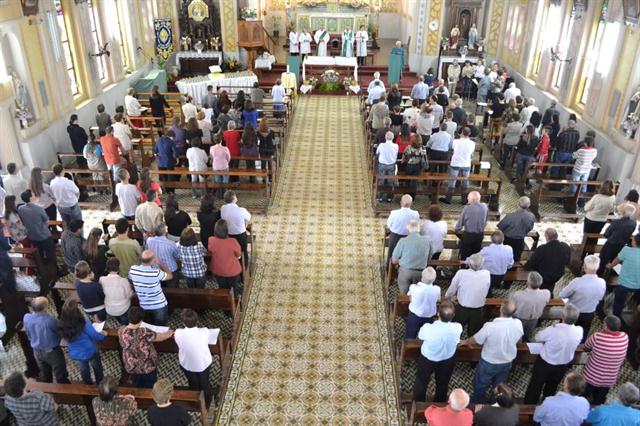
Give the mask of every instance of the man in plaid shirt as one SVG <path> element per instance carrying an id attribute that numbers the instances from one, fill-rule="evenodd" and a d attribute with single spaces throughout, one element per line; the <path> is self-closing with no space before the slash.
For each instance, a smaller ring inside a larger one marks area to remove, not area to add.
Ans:
<path id="1" fill-rule="evenodd" d="M 10 410 L 16 419 L 19 426 L 29 426 L 33 425 L 44 426 L 58 426 L 59 424 L 55 414 L 56 406 L 52 397 L 39 391 L 26 391 L 26 379 L 23 374 L 19 372 L 14 372 L 5 379 L 4 384 L 6 394 L 5 403 L 6 408 Z"/>

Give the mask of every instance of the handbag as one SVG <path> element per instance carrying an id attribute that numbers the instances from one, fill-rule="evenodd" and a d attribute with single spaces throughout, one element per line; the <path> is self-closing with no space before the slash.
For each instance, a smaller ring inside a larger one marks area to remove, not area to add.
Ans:
<path id="1" fill-rule="evenodd" d="M 422 170 L 428 170 L 429 168 L 429 164 L 427 155 L 426 150 L 422 149 L 421 150 L 421 155 L 420 153 L 421 159 L 420 163 Z"/>

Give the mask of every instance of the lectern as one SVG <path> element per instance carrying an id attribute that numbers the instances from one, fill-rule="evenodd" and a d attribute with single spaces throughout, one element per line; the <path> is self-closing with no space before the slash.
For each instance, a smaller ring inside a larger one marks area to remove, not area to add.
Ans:
<path id="1" fill-rule="evenodd" d="M 238 46 L 245 48 L 248 52 L 248 66 L 249 70 L 253 70 L 256 56 L 258 49 L 265 47 L 265 31 L 261 20 L 250 21 L 244 20 L 238 20 Z"/>

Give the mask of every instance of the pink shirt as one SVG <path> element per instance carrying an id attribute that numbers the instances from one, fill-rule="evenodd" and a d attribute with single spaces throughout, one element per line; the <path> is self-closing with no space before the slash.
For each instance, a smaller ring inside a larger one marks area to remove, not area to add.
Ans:
<path id="1" fill-rule="evenodd" d="M 445 407 L 429 406 L 425 411 L 425 417 L 429 425 L 430 426 L 471 426 L 473 422 L 473 414 L 470 410 L 466 408 L 460 412 L 456 412 L 451 409 L 449 405 Z"/>
<path id="2" fill-rule="evenodd" d="M 231 157 L 229 149 L 221 144 L 215 144 L 210 149 L 210 155 L 212 159 L 212 168 L 214 171 L 227 170 L 229 167 L 229 162 Z"/>

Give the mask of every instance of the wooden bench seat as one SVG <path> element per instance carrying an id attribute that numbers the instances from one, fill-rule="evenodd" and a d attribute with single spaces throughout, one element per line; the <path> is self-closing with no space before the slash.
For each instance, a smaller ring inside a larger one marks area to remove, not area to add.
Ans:
<path id="1" fill-rule="evenodd" d="M 448 405 L 445 403 L 423 402 L 417 402 L 413 401 L 408 413 L 409 425 L 423 424 L 426 423 L 425 411 L 430 405 L 441 407 Z M 522 424 L 533 424 L 533 416 L 536 406 L 536 405 L 517 404 L 520 410 L 519 415 L 519 422 Z"/>
<path id="2" fill-rule="evenodd" d="M 525 195 L 526 186 L 529 180 L 548 179 L 553 179 L 551 172 L 552 169 L 561 169 L 565 171 L 564 175 L 572 171 L 574 164 L 572 163 L 563 163 L 541 162 L 531 162 L 533 163 L 528 163 L 524 173 L 515 181 L 515 187 L 520 195 Z M 600 172 L 600 166 L 595 163 L 592 167 L 593 180 L 598 180 L 599 170 Z"/>
<path id="3" fill-rule="evenodd" d="M 577 208 L 578 200 L 592 197 L 602 185 L 605 181 L 600 180 L 594 181 L 576 181 L 564 179 L 551 179 L 543 178 L 537 180 L 538 186 L 535 191 L 531 194 L 531 210 L 539 221 L 542 216 L 540 210 L 540 204 L 543 199 L 549 199 L 562 200 L 564 209 L 566 213 L 573 214 L 577 214 Z M 573 192 L 560 191 L 554 187 L 558 185 L 568 189 L 571 185 L 576 185 L 576 190 Z M 619 182 L 614 182 L 614 195 L 619 187 Z M 582 190 L 587 187 L 587 191 Z M 550 217 L 555 216 L 551 213 Z"/>

